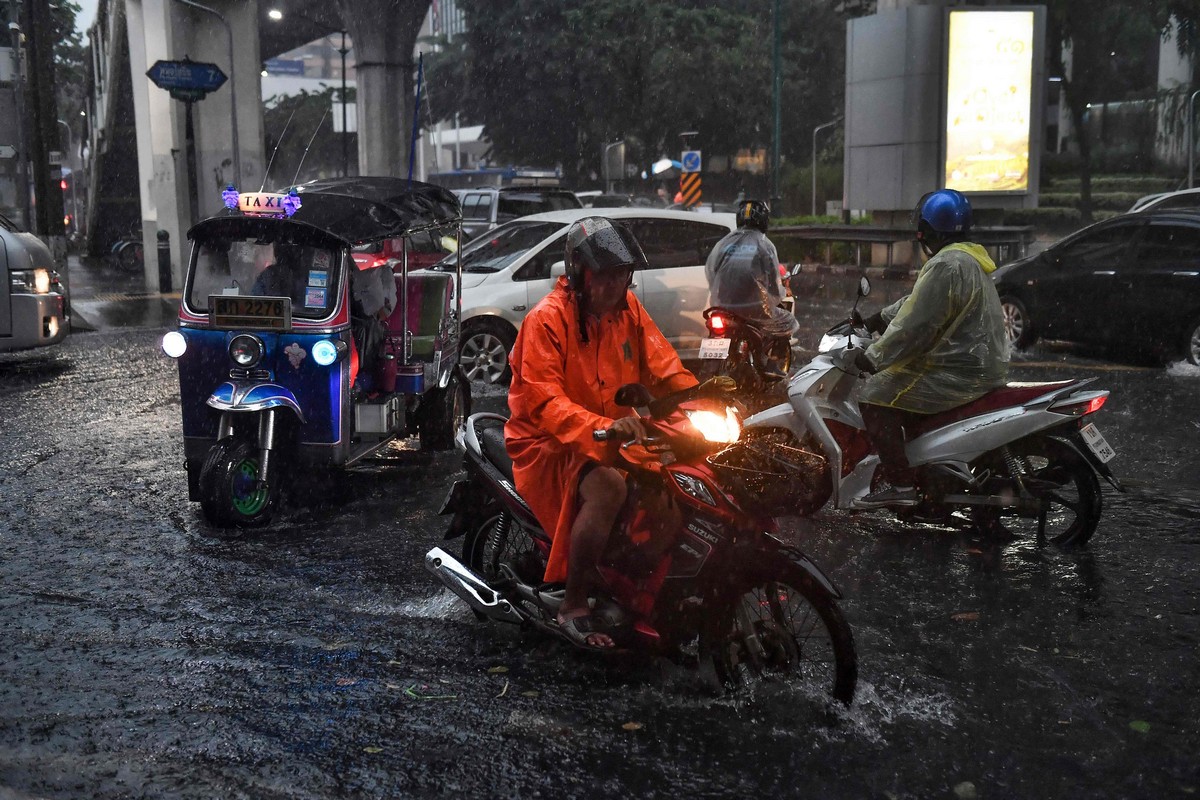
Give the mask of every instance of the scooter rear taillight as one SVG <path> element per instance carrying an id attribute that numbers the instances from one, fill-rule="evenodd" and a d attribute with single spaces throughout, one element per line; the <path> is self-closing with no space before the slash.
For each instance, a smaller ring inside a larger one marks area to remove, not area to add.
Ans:
<path id="1" fill-rule="evenodd" d="M 1096 412 L 1104 405 L 1107 399 L 1107 393 L 1096 395 L 1086 396 L 1078 399 L 1068 398 L 1063 402 L 1052 405 L 1049 410 L 1062 414 L 1080 417 Z"/>
<path id="2" fill-rule="evenodd" d="M 725 322 L 722 316 L 713 313 L 708 320 L 708 326 L 711 333 L 715 336 L 724 336 L 726 328 Z"/>

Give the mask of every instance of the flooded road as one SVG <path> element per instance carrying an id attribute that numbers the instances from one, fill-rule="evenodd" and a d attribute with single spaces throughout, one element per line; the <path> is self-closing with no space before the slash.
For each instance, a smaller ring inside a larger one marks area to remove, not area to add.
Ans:
<path id="1" fill-rule="evenodd" d="M 713 696 L 688 672 L 629 659 L 605 662 L 532 634 L 480 623 L 423 571 L 422 557 L 442 536 L 436 511 L 460 464 L 455 453 L 430 455 L 400 448 L 315 491 L 266 530 L 247 537 L 217 535 L 186 499 L 175 369 L 155 348 L 161 329 L 121 329 L 75 336 L 51 355 L 4 357 L 0 369 L 0 798 L 261 798 L 462 796 L 509 797 L 777 795 L 838 798 L 1189 797 L 1199 793 L 1200 499 L 1200 368 L 1138 369 L 1044 348 L 1020 357 L 1011 379 L 1044 380 L 1091 374 L 1114 393 L 1096 422 L 1119 455 L 1112 465 L 1131 491 L 1104 493 L 1104 518 L 1088 549 L 1069 553 L 1023 540 L 1000 546 L 979 541 L 968 531 L 901 526 L 886 515 L 831 514 L 785 524 L 784 535 L 810 553 L 839 584 L 858 648 L 860 679 L 854 706 L 833 712 L 785 685 L 734 698 Z M 476 401 L 476 410 L 504 410 L 504 395 L 494 390 Z"/>

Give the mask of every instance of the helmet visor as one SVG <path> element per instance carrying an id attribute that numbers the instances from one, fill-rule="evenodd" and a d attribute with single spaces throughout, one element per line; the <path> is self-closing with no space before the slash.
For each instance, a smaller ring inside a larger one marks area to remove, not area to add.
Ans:
<path id="1" fill-rule="evenodd" d="M 643 268 L 647 266 L 647 259 L 633 235 L 627 228 L 603 218 L 595 217 L 581 220 L 573 226 L 568 237 L 567 247 L 578 266 L 593 272 L 603 272 L 616 269 Z"/>

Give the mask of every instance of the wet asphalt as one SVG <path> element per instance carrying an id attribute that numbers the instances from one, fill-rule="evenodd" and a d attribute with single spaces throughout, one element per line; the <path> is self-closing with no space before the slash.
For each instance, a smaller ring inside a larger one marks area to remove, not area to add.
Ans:
<path id="1" fill-rule="evenodd" d="M 171 298 L 80 297 L 76 309 L 90 324 L 52 352 L 0 358 L 0 798 L 197 798 L 737 796 L 925 798 L 1190 797 L 1200 792 L 1198 557 L 1200 553 L 1200 368 L 1145 368 L 1045 346 L 1020 357 L 1011 377 L 1030 381 L 1091 374 L 1114 393 L 1096 422 L 1119 455 L 1112 465 L 1130 487 L 1124 496 L 1106 489 L 1104 520 L 1088 548 L 1069 553 L 1026 539 L 999 546 L 950 528 L 902 526 L 886 515 L 829 514 L 784 524 L 783 535 L 813 556 L 839 584 L 858 647 L 861 680 L 853 707 L 839 711 L 782 684 L 737 697 L 714 696 L 689 673 L 638 659 L 600 660 L 527 632 L 480 623 L 424 573 L 422 557 L 442 536 L 437 507 L 460 465 L 454 453 L 429 455 L 399 444 L 361 468 L 313 487 L 266 531 L 235 537 L 210 529 L 186 497 L 175 368 L 156 348 L 171 319 Z M 845 312 L 843 285 L 808 284 L 812 334 Z M 504 395 L 493 389 L 476 398 L 476 410 L 504 410 Z"/>

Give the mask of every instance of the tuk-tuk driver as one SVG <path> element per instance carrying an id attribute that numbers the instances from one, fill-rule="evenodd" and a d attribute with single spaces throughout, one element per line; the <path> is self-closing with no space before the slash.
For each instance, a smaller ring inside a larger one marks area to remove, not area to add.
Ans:
<path id="1" fill-rule="evenodd" d="M 592 616 L 587 602 L 611 531 L 626 500 L 625 475 L 613 466 L 618 443 L 593 441 L 593 431 L 607 428 L 640 442 L 646 434 L 638 415 L 631 415 L 614 403 L 617 390 L 626 383 L 642 383 L 657 397 L 698 384 L 630 289 L 634 268 L 648 266 L 643 251 L 628 228 L 601 217 L 588 217 L 575 222 L 567 231 L 565 253 L 566 276 L 527 314 L 512 350 L 509 404 L 512 414 L 505 428 L 507 451 L 513 460 L 515 485 L 553 541 L 544 580 L 567 584 L 558 617 L 561 633 L 572 642 L 598 649 L 615 645 Z"/>

